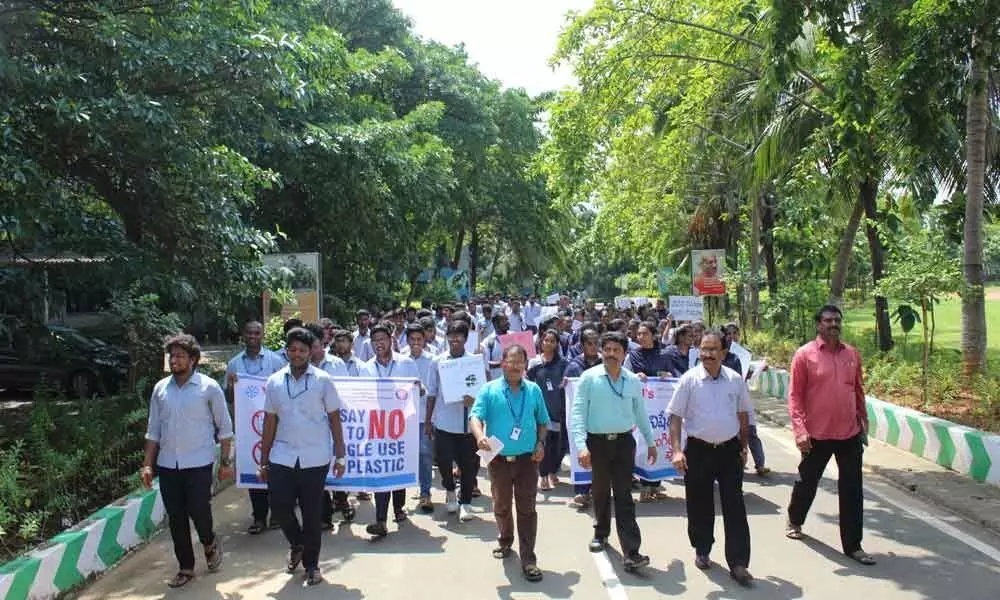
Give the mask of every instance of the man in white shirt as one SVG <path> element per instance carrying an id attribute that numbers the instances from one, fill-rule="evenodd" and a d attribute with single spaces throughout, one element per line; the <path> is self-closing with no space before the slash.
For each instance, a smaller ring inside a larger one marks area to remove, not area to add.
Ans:
<path id="1" fill-rule="evenodd" d="M 539 320 L 541 316 L 541 305 L 538 303 L 536 295 L 532 294 L 527 301 L 523 308 L 525 328 L 536 334 L 538 333 L 539 324 Z"/>
<path id="2" fill-rule="evenodd" d="M 494 332 L 484 339 L 480 347 L 480 352 L 483 356 L 483 359 L 486 366 L 488 380 L 496 379 L 503 376 L 502 364 L 503 358 L 503 350 L 502 345 L 498 337 L 507 334 L 509 322 L 507 316 L 503 314 L 498 314 L 493 317 Z"/>
<path id="3" fill-rule="evenodd" d="M 512 299 L 507 313 L 509 324 L 509 331 L 514 332 L 520 332 L 526 330 L 524 316 L 521 311 L 521 307 L 520 302 L 516 299 Z"/>
<path id="4" fill-rule="evenodd" d="M 371 321 L 371 314 L 366 310 L 362 309 L 357 311 L 356 316 L 357 328 L 354 334 L 353 348 L 353 352 L 356 357 L 363 362 L 370 360 L 375 355 L 371 347 L 369 330 Z"/>
<path id="5" fill-rule="evenodd" d="M 432 370 L 436 368 L 434 361 L 434 355 L 428 351 L 424 340 L 425 330 L 418 322 L 407 326 L 407 333 L 408 347 L 404 350 L 403 354 L 410 357 L 416 366 L 422 386 L 420 405 L 418 409 L 419 423 L 425 423 L 427 409 L 426 404 L 426 394 L 430 384 Z M 433 450 L 431 438 L 427 435 L 420 435 L 420 442 L 418 472 L 418 478 L 420 490 L 420 495 L 417 508 L 424 513 L 433 513 L 433 504 L 431 498 L 431 488 L 433 476 Z M 430 326 L 433 330 L 433 320 Z"/>
<path id="6" fill-rule="evenodd" d="M 342 476 L 346 465 L 344 441 L 339 413 L 340 401 L 331 377 L 325 372 L 310 364 L 309 359 L 315 338 L 307 329 L 295 328 L 285 337 L 289 365 L 271 376 L 265 386 L 265 416 L 259 477 L 267 482 L 274 512 L 278 517 L 290 546 L 287 570 L 293 573 L 301 563 L 306 571 L 306 583 L 311 586 L 321 583 L 323 579 L 318 566 L 322 535 L 321 525 L 322 495 L 332 460 L 334 477 Z M 302 512 L 301 524 L 295 514 L 296 504 Z"/>
<path id="7" fill-rule="evenodd" d="M 259 321 L 249 321 L 244 326 L 242 334 L 246 348 L 229 361 L 226 370 L 226 397 L 230 406 L 234 406 L 234 390 L 240 374 L 267 378 L 286 364 L 284 359 L 262 346 L 263 326 Z M 268 493 L 266 489 L 248 489 L 253 521 L 247 532 L 252 535 L 260 534 L 267 526 L 269 507 Z M 280 525 L 274 520 L 272 527 Z"/>
<path id="8" fill-rule="evenodd" d="M 724 354 L 722 333 L 714 330 L 704 332 L 700 345 L 701 363 L 680 378 L 668 408 L 673 453 L 672 461 L 676 469 L 684 475 L 689 539 L 696 552 L 695 565 L 702 570 L 711 568 L 709 555 L 714 539 L 714 483 L 718 483 L 720 500 L 725 524 L 725 553 L 731 577 L 744 587 L 752 585 L 753 578 L 747 569 L 750 557 L 750 536 L 741 484 L 743 467 L 746 461 L 748 438 L 748 412 L 752 410 L 748 389 L 741 375 L 720 364 Z M 688 435 L 686 444 L 681 451 L 682 426 Z"/>

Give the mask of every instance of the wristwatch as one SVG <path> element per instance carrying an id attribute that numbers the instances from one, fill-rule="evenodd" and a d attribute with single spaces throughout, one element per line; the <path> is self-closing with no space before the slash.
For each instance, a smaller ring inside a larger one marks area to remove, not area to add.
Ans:
<path id="1" fill-rule="evenodd" d="M 346 458 L 342 457 L 337 457 L 334 463 L 338 466 L 345 466 L 346 464 Z"/>

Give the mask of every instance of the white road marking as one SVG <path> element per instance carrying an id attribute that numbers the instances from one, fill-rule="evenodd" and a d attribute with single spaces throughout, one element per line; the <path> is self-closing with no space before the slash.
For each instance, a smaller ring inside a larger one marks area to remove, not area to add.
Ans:
<path id="1" fill-rule="evenodd" d="M 893 505 L 941 532 L 977 551 L 1000 564 L 1000 550 L 970 535 L 951 525 L 940 518 L 922 509 L 896 498 L 892 498 L 884 491 L 877 491 L 867 482 L 863 487 L 871 494 L 885 502 Z M 786 436 L 777 434 L 778 429 L 764 428 L 759 428 L 770 440 L 776 443 L 794 456 L 799 454 L 798 448 Z"/>
<path id="2" fill-rule="evenodd" d="M 627 595 L 625 589 L 617 575 L 605 550 L 601 552 L 591 553 L 599 574 L 611 600 L 627 600 Z"/>

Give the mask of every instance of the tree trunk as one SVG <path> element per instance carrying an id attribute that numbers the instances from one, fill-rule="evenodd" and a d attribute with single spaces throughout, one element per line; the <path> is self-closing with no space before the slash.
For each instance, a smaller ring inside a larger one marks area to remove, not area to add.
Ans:
<path id="1" fill-rule="evenodd" d="M 768 289 L 772 299 L 777 295 L 777 275 L 775 255 L 774 251 L 773 230 L 775 223 L 775 217 L 773 208 L 769 202 L 765 202 L 762 207 L 762 211 L 761 215 L 762 221 L 762 248 L 765 265 Z"/>
<path id="2" fill-rule="evenodd" d="M 869 176 L 862 183 L 860 193 L 860 202 L 863 206 L 866 218 L 866 235 L 868 242 L 871 256 L 873 285 L 877 285 L 884 274 L 884 251 L 877 228 L 877 208 L 876 204 L 878 188 L 878 184 L 874 177 Z M 875 295 L 875 314 L 879 349 L 884 352 L 891 350 L 893 343 L 890 319 L 887 299 L 883 296 Z"/>
<path id="3" fill-rule="evenodd" d="M 985 57 L 989 55 L 990 43 L 986 41 L 978 41 L 974 38 L 968 90 L 966 123 L 967 131 L 966 147 L 967 181 L 964 232 L 964 246 L 963 269 L 966 285 L 962 297 L 961 342 L 963 375 L 969 376 L 983 371 L 987 339 L 986 335 L 985 304 L 983 281 L 983 231 L 986 142 L 989 117 L 988 113 L 986 84 L 987 76 Z"/>
<path id="4" fill-rule="evenodd" d="M 465 232 L 465 228 L 460 228 L 457 234 L 454 252 L 454 258 L 451 265 L 451 269 L 458 270 L 461 259 L 461 255 L 464 242 Z"/>
<path id="5" fill-rule="evenodd" d="M 749 324 L 755 330 L 760 328 L 760 309 L 759 286 L 760 252 L 761 219 L 760 198 L 754 197 L 751 211 L 751 227 L 749 244 L 750 251 L 749 306 Z"/>
<path id="6" fill-rule="evenodd" d="M 469 266 L 470 297 L 474 297 L 476 294 L 477 278 L 479 247 L 479 229 L 477 225 L 473 225 L 471 229 L 470 243 Z"/>
<path id="7" fill-rule="evenodd" d="M 854 243 L 864 209 L 863 205 L 859 200 L 855 205 L 841 238 L 834 271 L 832 276 L 828 303 L 837 306 L 842 304 Z"/>

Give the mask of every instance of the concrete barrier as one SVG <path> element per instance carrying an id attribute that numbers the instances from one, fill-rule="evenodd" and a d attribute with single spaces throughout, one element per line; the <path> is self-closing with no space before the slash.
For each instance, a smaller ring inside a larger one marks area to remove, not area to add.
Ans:
<path id="1" fill-rule="evenodd" d="M 869 436 L 936 463 L 944 467 L 969 476 L 976 480 L 1000 486 L 1000 435 L 985 432 L 937 418 L 909 408 L 899 406 L 871 397 L 865 397 L 869 421 Z M 787 400 L 790 378 L 787 370 L 770 368 L 759 376 L 754 385 L 754 391 L 770 396 Z"/>

